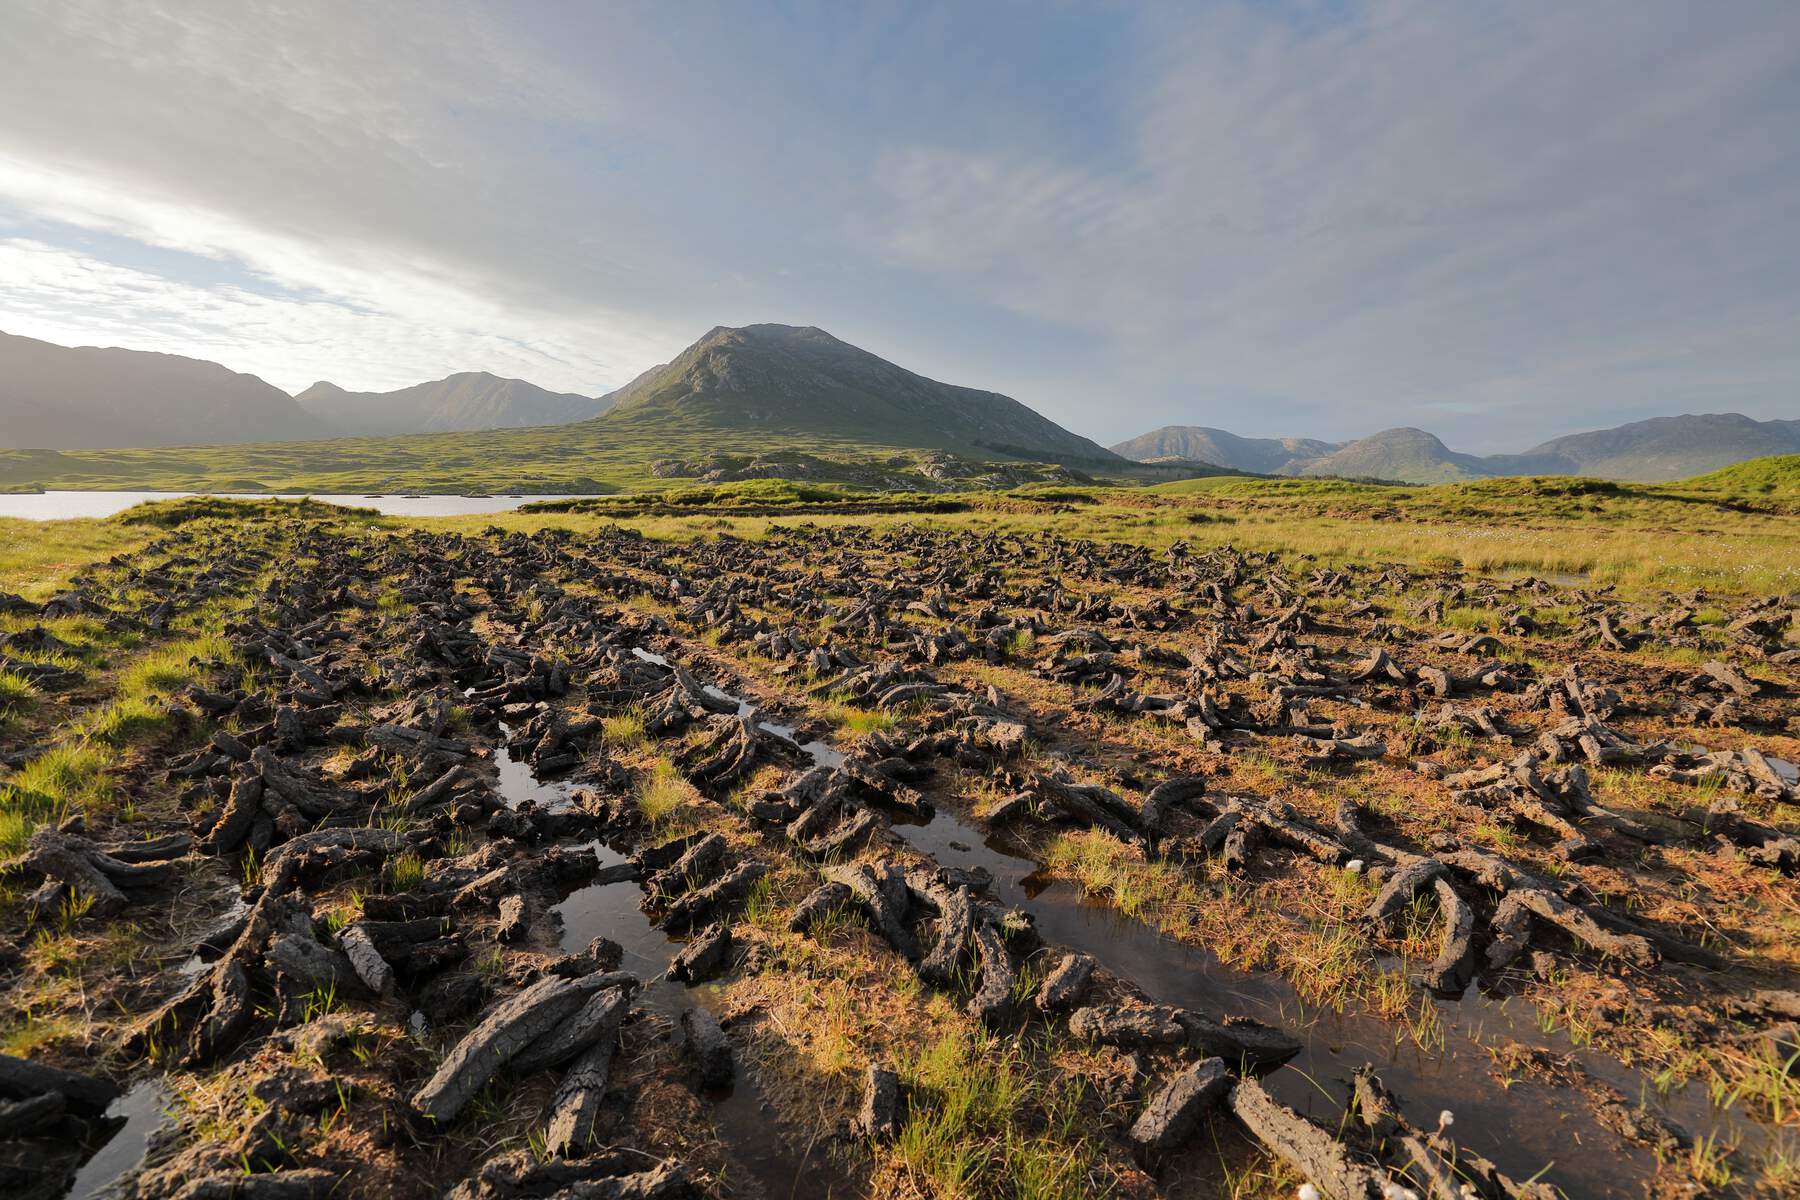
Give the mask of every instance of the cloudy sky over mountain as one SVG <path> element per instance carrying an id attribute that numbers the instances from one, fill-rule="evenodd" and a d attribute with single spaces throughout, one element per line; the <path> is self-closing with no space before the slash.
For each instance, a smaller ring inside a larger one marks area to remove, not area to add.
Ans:
<path id="1" fill-rule="evenodd" d="M 294 391 L 321 377 L 358 389 L 389 388 L 467 368 L 521 376 L 557 390 L 604 391 L 674 353 L 713 324 L 807 322 L 935 377 L 1004 391 L 1105 442 L 1171 422 L 1220 425 L 1242 433 L 1344 437 L 1399 423 L 1427 426 L 1467 450 L 1515 449 L 1549 435 L 1683 410 L 1800 416 L 1800 6 L 1789 0 L 1599 0 L 1473 4 L 1382 2 L 910 5 L 298 4 L 13 0 L 0 65 L 0 329 L 66 343 L 122 345 L 209 357 Z"/>

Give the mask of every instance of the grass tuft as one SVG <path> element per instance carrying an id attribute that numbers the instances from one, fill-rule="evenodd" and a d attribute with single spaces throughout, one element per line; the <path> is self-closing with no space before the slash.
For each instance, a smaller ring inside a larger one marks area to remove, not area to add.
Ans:
<path id="1" fill-rule="evenodd" d="M 672 762 L 663 757 L 641 781 L 636 792 L 636 802 L 644 817 L 653 824 L 661 824 L 689 799 L 689 786 Z"/>

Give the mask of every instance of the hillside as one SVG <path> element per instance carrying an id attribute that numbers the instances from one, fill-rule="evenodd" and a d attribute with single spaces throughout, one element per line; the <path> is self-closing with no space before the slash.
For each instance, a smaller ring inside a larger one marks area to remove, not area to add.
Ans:
<path id="1" fill-rule="evenodd" d="M 1752 498 L 1759 497 L 1800 498 L 1800 454 L 1762 457 L 1679 482 L 1680 489 L 1724 496 Z"/>
<path id="2" fill-rule="evenodd" d="M 526 381 L 499 377 L 487 372 L 464 372 L 390 392 L 351 392 L 328 382 L 315 383 L 296 397 L 297 403 L 324 423 L 344 433 L 368 435 L 471 431 L 565 424 L 598 416 L 609 406 L 602 400 L 571 393 L 554 393 Z"/>
<path id="3" fill-rule="evenodd" d="M 1486 475 L 1479 459 L 1451 451 L 1437 437 L 1416 428 L 1402 427 L 1386 430 L 1349 443 L 1320 458 L 1291 464 L 1281 473 L 1390 480 L 1418 483 L 1452 482 Z"/>
<path id="4" fill-rule="evenodd" d="M 1492 472 L 1571 473 L 1599 477 L 1650 481 L 1680 479 L 1758 457 L 1800 452 L 1800 420 L 1758 421 L 1738 413 L 1658 417 L 1607 429 L 1571 435 L 1548 441 L 1518 456 L 1491 456 L 1488 460 Z"/>
<path id="5" fill-rule="evenodd" d="M 1518 475 L 1574 475 L 1634 481 L 1662 481 L 1679 479 L 1762 456 L 1800 452 L 1800 420 L 1758 421 L 1738 413 L 1667 416 L 1553 439 L 1520 453 L 1479 456 L 1452 451 L 1433 435 L 1417 429 L 1393 429 L 1343 445 L 1298 438 L 1242 438 L 1222 430 L 1195 426 L 1167 426 L 1115 446 L 1114 451 L 1139 461 L 1174 456 L 1260 473 L 1370 477 L 1417 483 Z"/>
<path id="6" fill-rule="evenodd" d="M 737 328 L 716 327 L 667 365 L 649 371 L 605 398 L 615 406 L 600 422 L 605 427 L 636 432 L 705 429 L 724 435 L 771 434 L 830 437 L 901 448 L 947 450 L 974 458 L 1016 458 L 1083 467 L 1123 467 L 1119 456 L 1066 430 L 1021 403 L 1001 394 L 937 382 L 906 370 L 816 328 L 763 324 Z"/>
<path id="7" fill-rule="evenodd" d="M 1290 463 L 1321 458 L 1340 448 L 1338 444 L 1303 438 L 1245 438 L 1221 429 L 1195 426 L 1167 426 L 1111 447 L 1113 452 L 1127 458 L 1142 461 L 1173 458 L 1208 463 L 1216 466 L 1267 474 L 1281 473 Z"/>
<path id="8" fill-rule="evenodd" d="M 0 332 L 0 447 L 57 449 L 162 446 L 201 442 L 222 443 L 304 439 L 326 436 L 331 431 L 284 392 L 254 376 L 231 371 L 215 363 L 172 355 L 112 348 L 68 347 Z"/>

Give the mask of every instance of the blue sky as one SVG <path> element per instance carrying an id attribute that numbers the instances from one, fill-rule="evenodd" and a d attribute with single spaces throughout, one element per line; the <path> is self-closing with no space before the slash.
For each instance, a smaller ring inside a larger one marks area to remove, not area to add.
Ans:
<path id="1" fill-rule="evenodd" d="M 1800 7 L 1789 0 L 1380 3 L 593 4 L 13 2 L 0 68 L 0 329 L 67 343 L 122 345 L 208 357 L 295 391 L 318 378 L 375 389 L 477 368 L 595 394 L 620 384 L 718 324 L 812 323 L 927 375 L 1005 392 L 1106 443 L 1167 423 L 1213 424 L 1244 434 L 1348 438 L 1400 423 L 1424 426 L 1469 451 L 1520 449 L 1552 435 L 1684 410 L 1800 417 Z"/>

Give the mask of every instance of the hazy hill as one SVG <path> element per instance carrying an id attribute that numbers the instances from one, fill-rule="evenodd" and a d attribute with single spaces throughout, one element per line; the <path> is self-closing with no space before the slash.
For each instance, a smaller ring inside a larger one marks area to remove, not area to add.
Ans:
<path id="1" fill-rule="evenodd" d="M 1479 458 L 1453 452 L 1433 435 L 1415 428 L 1397 427 L 1350 442 L 1322 457 L 1291 463 L 1283 473 L 1397 480 L 1422 483 L 1458 481 L 1487 475 Z"/>
<path id="2" fill-rule="evenodd" d="M 814 328 L 761 324 L 737 328 L 716 327 L 667 365 L 650 370 L 603 399 L 615 403 L 601 426 L 639 431 L 703 429 L 733 435 L 776 433 L 833 437 L 904 448 L 945 449 L 974 458 L 1010 457 L 1080 466 L 1122 466 L 1115 454 L 1066 430 L 1017 401 L 1000 394 L 942 383 L 920 376 Z"/>
<path id="3" fill-rule="evenodd" d="M 1800 452 L 1800 420 L 1758 421 L 1739 414 L 1706 414 L 1656 418 L 1553 439 L 1522 453 L 1478 456 L 1453 452 L 1434 436 L 1418 429 L 1393 429 L 1342 445 L 1299 439 L 1243 438 L 1207 427 L 1169 426 L 1133 439 L 1113 448 L 1124 456 L 1144 460 L 1172 454 L 1241 470 L 1274 474 L 1367 477 L 1423 483 L 1496 476 L 1562 474 L 1644 481 L 1679 479 L 1762 456 Z"/>
<path id="4" fill-rule="evenodd" d="M 1280 473 L 1291 462 L 1320 458 L 1340 448 L 1338 444 L 1303 438 L 1245 438 L 1221 429 L 1191 426 L 1168 426 L 1115 445 L 1111 450 L 1125 457 L 1141 461 L 1170 458 L 1185 459 L 1246 471 L 1270 474 Z"/>
<path id="5" fill-rule="evenodd" d="M 503 378 L 484 372 L 464 372 L 390 392 L 351 392 L 328 382 L 317 382 L 295 397 L 299 405 L 332 427 L 347 433 L 372 435 L 468 431 L 564 424 L 595 417 L 609 406 L 602 400 L 570 393 L 554 393 L 523 380 Z"/>
<path id="6" fill-rule="evenodd" d="M 1683 478 L 1758 457 L 1800 452 L 1800 420 L 1759 421 L 1737 413 L 1658 417 L 1607 429 L 1571 435 L 1548 441 L 1517 456 L 1489 456 L 1489 470 L 1498 473 L 1566 473 L 1635 480 L 1667 480 Z"/>
<path id="7" fill-rule="evenodd" d="M 98 448 L 289 440 L 327 437 L 331 431 L 284 392 L 254 376 L 231 371 L 215 363 L 172 355 L 112 348 L 67 347 L 0 332 L 0 448 Z"/>

